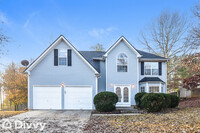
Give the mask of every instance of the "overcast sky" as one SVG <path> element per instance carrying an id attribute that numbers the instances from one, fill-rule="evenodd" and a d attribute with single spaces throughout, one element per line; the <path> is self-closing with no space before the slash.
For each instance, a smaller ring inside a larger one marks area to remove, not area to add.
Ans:
<path id="1" fill-rule="evenodd" d="M 4 33 L 11 38 L 11 39 L 6 48 L 8 51 L 7 55 L 1 57 L 0 62 L 6 65 L 12 61 L 19 62 L 24 59 L 36 59 L 61 33 L 79 50 L 90 50 L 90 47 L 98 43 L 103 44 L 107 50 L 122 34 L 138 49 L 143 49 L 143 47 L 138 40 L 140 32 L 146 25 L 150 23 L 152 19 L 159 15 L 162 11 L 169 10 L 172 12 L 177 11 L 188 16 L 190 21 L 192 15 L 191 10 L 193 6 L 197 3 L 197 0 L 112 0 L 93 0 L 89 1 L 85 0 L 43 0 L 1 0 L 0 7 L 0 20 L 5 23 L 0 25 Z M 1 72 L 5 68 L 0 65 Z"/>

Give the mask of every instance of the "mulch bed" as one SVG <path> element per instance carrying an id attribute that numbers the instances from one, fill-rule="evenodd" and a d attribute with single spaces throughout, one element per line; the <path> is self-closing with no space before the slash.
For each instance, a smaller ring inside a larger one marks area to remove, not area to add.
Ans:
<path id="1" fill-rule="evenodd" d="M 187 98 L 181 99 L 178 107 L 181 108 L 195 107 L 200 107 L 200 97 L 196 97 L 198 98 Z"/>

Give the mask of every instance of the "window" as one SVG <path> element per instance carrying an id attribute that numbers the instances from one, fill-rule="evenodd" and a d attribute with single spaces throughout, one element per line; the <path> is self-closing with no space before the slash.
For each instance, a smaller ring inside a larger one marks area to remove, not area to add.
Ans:
<path id="1" fill-rule="evenodd" d="M 122 53 L 120 53 L 117 58 L 117 72 L 127 72 L 127 58 L 126 54 Z"/>
<path id="2" fill-rule="evenodd" d="M 65 49 L 60 49 L 58 53 L 58 59 L 59 65 L 66 65 L 67 63 L 67 50 Z"/>
<path id="3" fill-rule="evenodd" d="M 144 74 L 147 75 L 158 75 L 158 63 L 156 62 L 144 62 Z"/>
<path id="4" fill-rule="evenodd" d="M 140 92 L 145 92 L 145 87 L 143 86 L 141 87 L 140 88 Z"/>
<path id="5" fill-rule="evenodd" d="M 150 86 L 149 88 L 149 92 L 152 93 L 159 93 L 159 86 Z"/>
<path id="6" fill-rule="evenodd" d="M 123 92 L 124 94 L 124 102 L 129 102 L 129 94 L 128 90 L 129 90 L 126 86 L 123 91 L 125 92 Z"/>
<path id="7" fill-rule="evenodd" d="M 118 102 L 121 102 L 121 97 L 122 99 L 121 92 L 121 88 L 119 87 L 116 88 L 116 93 L 118 97 Z"/>
<path id="8" fill-rule="evenodd" d="M 161 89 L 161 93 L 164 93 L 164 90 L 162 85 Z"/>

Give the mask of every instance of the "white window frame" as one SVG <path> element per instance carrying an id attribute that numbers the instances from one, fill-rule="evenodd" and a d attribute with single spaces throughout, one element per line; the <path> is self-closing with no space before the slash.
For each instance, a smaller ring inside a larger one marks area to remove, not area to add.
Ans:
<path id="1" fill-rule="evenodd" d="M 146 92 L 145 86 L 141 86 L 139 91 L 142 92 Z M 141 90 L 144 89 L 144 91 Z"/>
<path id="2" fill-rule="evenodd" d="M 67 49 L 63 48 L 62 49 L 58 49 L 58 65 L 61 66 L 67 66 L 67 53 Z M 60 65 L 59 57 L 60 58 L 66 58 L 66 65 Z M 61 50 L 64 50 L 66 53 L 66 55 L 64 56 L 60 56 L 59 54 Z"/>
<path id="3" fill-rule="evenodd" d="M 144 75 L 153 75 L 153 70 L 152 67 L 153 66 L 152 63 L 157 63 L 157 66 L 158 74 L 155 75 L 154 73 L 154 75 L 157 76 L 159 75 L 159 69 L 158 62 L 144 62 Z M 150 74 L 145 74 L 145 65 L 146 63 L 150 63 L 151 68 L 150 69 Z"/>
<path id="4" fill-rule="evenodd" d="M 149 86 L 149 93 L 160 93 L 160 88 L 158 84 L 158 86 L 156 85 L 151 85 L 153 86 Z M 153 87 L 158 87 L 158 92 L 150 92 L 150 88 Z"/>
<path id="5" fill-rule="evenodd" d="M 121 97 L 121 102 L 117 102 L 116 105 L 116 106 L 121 107 L 119 106 L 123 107 L 127 107 L 126 106 L 130 107 L 131 105 L 131 85 L 119 85 L 115 84 L 114 87 L 114 93 L 116 93 L 116 88 L 119 87 L 121 88 L 121 93 L 122 99 Z M 127 87 L 129 91 L 128 93 L 129 93 L 128 97 L 129 95 L 129 99 L 128 102 L 124 102 L 124 97 L 123 99 L 124 95 L 124 92 L 123 91 L 125 87 Z"/>
<path id="6" fill-rule="evenodd" d="M 127 66 L 127 71 L 126 72 L 122 72 L 123 73 L 127 73 L 128 71 L 128 57 L 126 53 L 122 52 L 120 53 L 118 53 L 116 59 L 116 72 L 118 72 L 122 73 L 119 71 L 118 70 L 118 65 L 121 66 Z M 127 64 L 125 65 L 118 64 L 118 58 L 120 54 L 125 54 L 127 59 Z"/>

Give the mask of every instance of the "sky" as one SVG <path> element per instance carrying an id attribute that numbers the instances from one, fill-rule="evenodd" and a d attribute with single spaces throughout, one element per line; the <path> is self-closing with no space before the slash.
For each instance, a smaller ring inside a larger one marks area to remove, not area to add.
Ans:
<path id="1" fill-rule="evenodd" d="M 140 32 L 156 17 L 163 11 L 180 12 L 192 19 L 192 8 L 199 0 L 0 0 L 0 21 L 3 21 L 3 24 L 0 24 L 1 32 L 7 35 L 10 39 L 5 48 L 6 54 L 0 57 L 0 67 L 0 71 L 2 71 L 6 68 L 5 66 L 12 62 L 20 63 L 20 61 L 26 59 L 28 60 L 37 58 L 59 35 L 63 35 L 79 50 L 91 50 L 90 47 L 99 43 L 104 45 L 106 51 L 120 36 L 124 35 L 137 49 L 143 50 L 144 46 L 138 41 L 140 37 Z"/>

